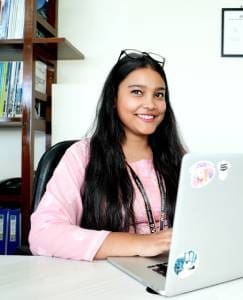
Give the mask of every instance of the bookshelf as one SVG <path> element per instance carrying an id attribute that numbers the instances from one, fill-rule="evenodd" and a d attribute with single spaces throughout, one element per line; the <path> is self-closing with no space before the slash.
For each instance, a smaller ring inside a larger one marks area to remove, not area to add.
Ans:
<path id="1" fill-rule="evenodd" d="M 32 209 L 32 188 L 34 176 L 34 168 L 33 164 L 34 156 L 34 136 L 36 131 L 44 132 L 45 138 L 46 150 L 51 144 L 51 104 L 52 100 L 51 89 L 51 85 L 56 82 L 57 60 L 77 60 L 84 59 L 84 55 L 77 49 L 64 37 L 58 37 L 57 18 L 58 20 L 58 0 L 49 0 L 47 10 L 46 19 L 36 11 L 36 0 L 24 0 L 25 4 L 24 12 L 24 32 L 22 38 L 0 39 L 0 61 L 23 61 L 22 102 L 22 113 L 21 117 L 0 117 L 0 130 L 4 130 L 4 128 L 18 128 L 22 132 L 21 171 L 21 193 L 18 195 L 0 195 L 0 206 L 20 207 L 22 216 L 22 244 L 27 244 L 29 228 L 30 228 L 30 216 Z M 47 65 L 46 80 L 46 89 L 45 93 L 35 90 L 35 66 L 37 60 L 42 62 Z M 43 115 L 37 115 L 37 106 L 40 107 Z M 38 36 L 41 31 L 41 37 Z"/>

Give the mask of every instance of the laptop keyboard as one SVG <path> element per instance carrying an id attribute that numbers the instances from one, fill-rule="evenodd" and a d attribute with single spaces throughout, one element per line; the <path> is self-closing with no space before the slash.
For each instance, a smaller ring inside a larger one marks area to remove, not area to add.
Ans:
<path id="1" fill-rule="evenodd" d="M 168 263 L 166 262 L 158 264 L 157 264 L 146 267 L 149 268 L 153 271 L 165 277 L 166 275 Z"/>

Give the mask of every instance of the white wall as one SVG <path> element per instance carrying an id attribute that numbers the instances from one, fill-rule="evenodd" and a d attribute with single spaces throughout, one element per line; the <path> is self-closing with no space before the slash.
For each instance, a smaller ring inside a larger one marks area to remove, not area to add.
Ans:
<path id="1" fill-rule="evenodd" d="M 121 49 L 126 48 L 132 48 L 156 52 L 165 56 L 167 61 L 165 67 L 168 78 L 172 104 L 185 140 L 191 151 L 205 150 L 212 151 L 243 151 L 243 139 L 241 139 L 243 128 L 242 114 L 243 84 L 243 58 L 220 58 L 221 28 L 221 7 L 239 7 L 243 4 L 243 0 L 121 0 L 59 0 L 59 36 L 65 36 L 86 55 L 86 59 L 82 61 L 68 61 L 59 63 L 58 80 L 60 84 L 54 87 L 53 136 L 53 143 L 64 139 L 78 138 L 84 135 L 94 116 L 96 103 L 104 81 L 110 69 L 116 61 Z M 0 179 L 20 175 L 20 130 L 8 129 L 0 129 Z M 42 137 L 38 136 L 36 140 L 39 145 L 35 165 L 44 149 Z"/>
<path id="2" fill-rule="evenodd" d="M 93 122 L 95 114 L 96 108 L 96 101 L 99 97 L 99 89 L 94 89 L 94 84 L 91 85 L 87 83 L 85 84 L 62 84 L 53 86 L 53 97 L 54 99 L 52 107 L 53 107 L 52 120 L 52 132 L 53 130 L 52 143 L 54 144 L 58 141 L 70 139 L 80 139 L 80 137 L 84 136 L 90 127 Z"/>
<path id="3" fill-rule="evenodd" d="M 132 48 L 160 53 L 166 57 L 166 71 L 170 89 L 171 101 L 181 130 L 187 145 L 191 151 L 243 151 L 243 140 L 241 136 L 243 129 L 243 122 L 241 117 L 243 109 L 242 101 L 243 97 L 243 58 L 222 58 L 220 54 L 221 44 L 221 7 L 240 7 L 243 1 L 231 0 L 154 0 L 150 1 L 132 0 L 81 0 L 59 0 L 59 36 L 65 36 L 86 55 L 85 61 L 59 62 L 58 80 L 60 84 L 54 87 L 53 143 L 64 139 L 81 137 L 89 126 L 94 114 L 98 96 L 108 72 L 116 61 L 121 49 Z M 66 117 L 72 121 L 66 123 Z"/>
<path id="4" fill-rule="evenodd" d="M 19 177 L 21 173 L 21 134 L 20 130 L 11 128 L 5 128 L 0 130 L 0 180 L 5 178 L 14 177 Z"/>
<path id="5" fill-rule="evenodd" d="M 21 130 L 17 128 L 5 128 L 0 130 L 0 180 L 12 177 L 21 177 L 21 153 L 22 149 L 21 144 Z M 44 133 L 40 132 L 36 132 L 34 138 L 34 168 L 36 169 L 39 160 L 41 156 L 45 150 L 45 144 Z"/>

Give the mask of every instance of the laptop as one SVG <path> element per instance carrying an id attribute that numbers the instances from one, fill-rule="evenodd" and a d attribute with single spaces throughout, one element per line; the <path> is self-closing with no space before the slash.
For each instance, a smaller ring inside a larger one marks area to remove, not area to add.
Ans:
<path id="1" fill-rule="evenodd" d="M 168 254 L 150 258 L 146 257 L 109 257 L 108 261 L 112 264 L 136 279 L 149 288 L 161 295 L 172 296 L 221 283 L 243 277 L 243 240 L 242 236 L 243 226 L 243 154 L 198 154 L 188 153 L 183 157 L 180 175 L 174 221 L 171 247 Z"/>

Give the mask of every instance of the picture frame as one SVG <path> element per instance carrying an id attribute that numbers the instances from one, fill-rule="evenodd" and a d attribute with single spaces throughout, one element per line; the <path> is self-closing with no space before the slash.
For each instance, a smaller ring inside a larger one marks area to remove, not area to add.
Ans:
<path id="1" fill-rule="evenodd" d="M 243 57 L 243 8 L 222 8 L 222 12 L 221 35 L 221 56 L 224 57 Z"/>

